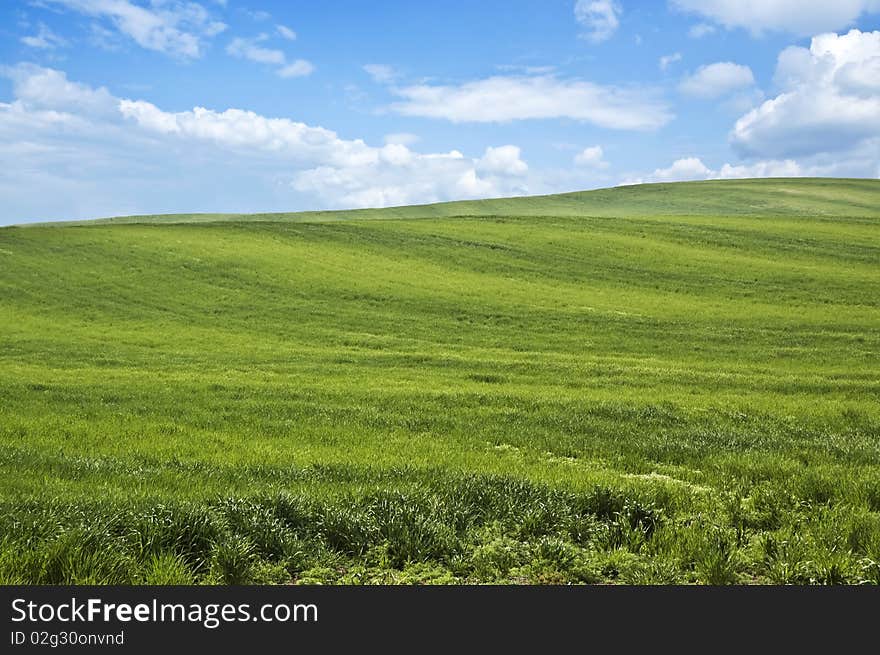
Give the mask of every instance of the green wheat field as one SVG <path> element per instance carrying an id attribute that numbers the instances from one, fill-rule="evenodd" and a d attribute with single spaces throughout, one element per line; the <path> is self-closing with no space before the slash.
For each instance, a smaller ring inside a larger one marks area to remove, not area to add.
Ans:
<path id="1" fill-rule="evenodd" d="M 287 214 L 145 216 L 0 228 L 0 584 L 545 583 L 704 584 L 877 584 L 880 580 L 880 181 L 876 180 L 772 179 L 646 185 L 570 194 L 360 211 Z"/>

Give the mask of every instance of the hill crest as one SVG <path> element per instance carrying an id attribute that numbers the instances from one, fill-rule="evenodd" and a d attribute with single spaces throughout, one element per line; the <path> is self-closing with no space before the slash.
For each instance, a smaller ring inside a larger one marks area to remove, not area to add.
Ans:
<path id="1" fill-rule="evenodd" d="M 120 216 L 79 221 L 58 221 L 25 224 L 32 225 L 168 224 L 185 223 L 248 222 L 327 222 L 349 220 L 374 220 L 466 217 L 561 216 L 625 217 L 642 215 L 795 216 L 821 217 L 838 215 L 880 217 L 880 180 L 847 178 L 757 178 L 751 179 L 692 181 L 629 185 L 556 194 L 456 201 L 382 208 L 253 213 L 205 213 Z"/>

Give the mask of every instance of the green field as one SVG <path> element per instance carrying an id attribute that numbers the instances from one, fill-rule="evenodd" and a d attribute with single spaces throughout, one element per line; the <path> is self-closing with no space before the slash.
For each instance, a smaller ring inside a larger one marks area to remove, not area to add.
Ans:
<path id="1" fill-rule="evenodd" d="M 464 202 L 391 209 L 297 214 L 152 216 L 0 228 L 0 583 L 597 583 L 880 583 L 880 180 L 775 179 L 647 185 L 555 196 Z"/>

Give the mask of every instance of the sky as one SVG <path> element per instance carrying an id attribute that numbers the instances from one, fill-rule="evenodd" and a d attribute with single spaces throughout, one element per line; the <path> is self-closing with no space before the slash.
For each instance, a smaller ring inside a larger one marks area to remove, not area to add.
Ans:
<path id="1" fill-rule="evenodd" d="M 158 213 L 287 211 L 404 205 L 460 199 L 553 193 L 636 183 L 698 179 L 793 176 L 880 177 L 880 0 L 441 0 L 302 1 L 232 0 L 6 0 L 0 4 L 0 224 Z"/>

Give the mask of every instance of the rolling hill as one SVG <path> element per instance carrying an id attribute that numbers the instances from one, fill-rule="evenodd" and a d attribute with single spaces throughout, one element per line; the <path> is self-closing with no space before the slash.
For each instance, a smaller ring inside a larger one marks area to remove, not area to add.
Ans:
<path id="1" fill-rule="evenodd" d="M 880 180 L 770 179 L 645 185 L 551 196 L 473 201 L 384 209 L 286 214 L 139 216 L 0 228 L 0 581 L 33 583 L 378 582 L 878 583 L 880 571 Z"/>

